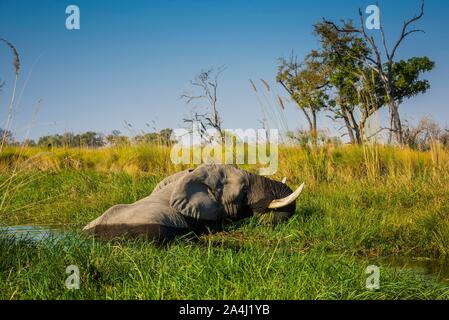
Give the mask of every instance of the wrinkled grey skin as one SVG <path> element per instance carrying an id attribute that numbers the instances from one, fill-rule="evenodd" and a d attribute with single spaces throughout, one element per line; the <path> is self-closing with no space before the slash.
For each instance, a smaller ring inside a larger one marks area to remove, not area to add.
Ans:
<path id="1" fill-rule="evenodd" d="M 154 241 L 166 241 L 193 231 L 198 234 L 219 229 L 223 222 L 227 220 L 236 221 L 246 218 L 256 213 L 264 213 L 272 200 L 283 198 L 291 194 L 292 190 L 280 182 L 246 172 L 229 165 L 202 165 L 196 169 L 183 171 L 168 177 L 162 181 L 156 186 L 151 195 L 132 204 L 114 206 L 108 210 L 101 216 L 88 224 L 84 230 L 104 238 L 144 236 Z M 291 217 L 295 210 L 295 202 L 287 207 L 274 211 L 274 224 Z"/>

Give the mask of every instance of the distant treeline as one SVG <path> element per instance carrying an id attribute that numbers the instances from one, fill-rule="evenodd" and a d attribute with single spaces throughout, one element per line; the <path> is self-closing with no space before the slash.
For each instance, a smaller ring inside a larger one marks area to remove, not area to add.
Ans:
<path id="1" fill-rule="evenodd" d="M 0 137 L 5 137 L 5 141 L 7 145 L 20 145 L 46 147 L 85 147 L 96 148 L 108 146 L 124 146 L 139 143 L 147 143 L 159 145 L 170 145 L 172 142 L 171 137 L 173 130 L 168 128 L 157 132 L 137 134 L 133 137 L 129 137 L 114 129 L 110 134 L 106 135 L 102 133 L 91 131 L 77 134 L 69 132 L 62 134 L 54 134 L 40 137 L 37 141 L 32 139 L 27 139 L 21 142 L 15 140 L 12 132 L 0 128 Z"/>
<path id="2" fill-rule="evenodd" d="M 44 147 L 61 147 L 76 148 L 80 147 L 93 148 L 121 146 L 140 144 L 148 144 L 164 146 L 169 146 L 176 142 L 172 137 L 173 129 L 167 128 L 158 132 L 142 133 L 131 137 L 124 135 L 118 130 L 113 130 L 110 134 L 106 134 L 90 131 L 77 134 L 69 132 L 62 134 L 58 134 L 43 136 L 36 141 L 31 139 L 27 139 L 23 141 L 16 141 L 11 131 L 4 130 L 0 128 L 0 138 L 5 141 L 5 145 L 15 146 Z M 404 122 L 403 134 L 404 144 L 412 149 L 425 151 L 431 148 L 432 143 L 439 143 L 444 147 L 449 148 L 449 129 L 441 127 L 437 122 L 428 118 L 424 117 L 415 125 Z M 314 144 L 314 140 L 321 145 L 337 145 L 344 144 L 342 140 L 338 137 L 329 135 L 325 130 L 319 130 L 317 136 L 312 136 L 308 130 L 287 131 L 288 144 L 304 146 Z"/>

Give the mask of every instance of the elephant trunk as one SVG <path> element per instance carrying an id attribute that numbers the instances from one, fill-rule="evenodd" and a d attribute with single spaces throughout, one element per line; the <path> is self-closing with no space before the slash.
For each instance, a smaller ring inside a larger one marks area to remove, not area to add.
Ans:
<path id="1" fill-rule="evenodd" d="M 248 204 L 255 213 L 263 213 L 274 208 L 275 217 L 278 216 L 282 219 L 286 218 L 288 219 L 294 213 L 296 206 L 295 201 L 291 201 L 282 205 L 275 208 L 271 207 L 271 205 L 280 199 L 285 199 L 294 194 L 293 191 L 285 184 L 281 182 L 272 180 L 265 177 L 252 174 L 249 174 L 249 184 L 250 184 L 248 196 Z"/>

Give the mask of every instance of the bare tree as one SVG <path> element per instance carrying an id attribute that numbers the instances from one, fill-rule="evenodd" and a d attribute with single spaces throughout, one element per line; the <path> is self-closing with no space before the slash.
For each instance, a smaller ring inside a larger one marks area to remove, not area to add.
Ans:
<path id="1" fill-rule="evenodd" d="M 201 142 L 205 141 L 209 143 L 212 142 L 213 138 L 209 136 L 206 125 L 203 120 L 207 116 L 204 114 L 200 114 L 196 112 L 189 118 L 185 118 L 182 120 L 186 123 L 189 123 L 190 129 L 190 133 L 198 134 Z"/>
<path id="2" fill-rule="evenodd" d="M 337 26 L 334 22 L 324 19 L 324 22 L 330 25 L 339 32 L 344 33 L 356 33 L 361 35 L 367 42 L 375 55 L 365 57 L 365 64 L 378 73 L 384 87 L 390 112 L 390 123 L 391 129 L 395 132 L 397 141 L 401 145 L 404 143 L 402 125 L 399 113 L 399 103 L 396 98 L 393 69 L 396 54 L 400 46 L 409 35 L 419 32 L 424 32 L 423 30 L 411 28 L 412 24 L 416 22 L 422 18 L 424 14 L 424 0 L 421 3 L 420 13 L 408 20 L 404 22 L 399 38 L 391 50 L 387 46 L 384 28 L 382 22 L 380 26 L 381 44 L 378 44 L 373 36 L 369 36 L 365 30 L 362 10 L 359 8 L 360 28 L 350 27 L 346 23 L 343 27 Z"/>
<path id="3" fill-rule="evenodd" d="M 206 135 L 207 128 L 212 128 L 216 130 L 222 142 L 226 134 L 225 133 L 222 127 L 222 121 L 218 111 L 218 78 L 225 69 L 224 65 L 215 70 L 212 68 L 201 72 L 195 76 L 194 80 L 190 81 L 191 86 L 199 93 L 182 93 L 181 98 L 185 100 L 187 104 L 191 104 L 194 101 L 206 102 L 206 106 L 209 110 L 204 114 L 195 113 L 194 117 L 190 119 L 184 119 L 184 122 L 196 122 L 200 124 L 200 129 L 202 130 L 202 134 Z"/>
<path id="4" fill-rule="evenodd" d="M 427 117 L 422 117 L 419 122 L 415 125 L 410 124 L 405 121 L 404 126 L 404 143 L 411 147 L 411 148 L 425 151 L 431 148 L 432 143 L 438 142 L 445 146 L 449 146 L 449 130 L 445 129 L 442 129 L 438 123 L 432 119 Z"/>

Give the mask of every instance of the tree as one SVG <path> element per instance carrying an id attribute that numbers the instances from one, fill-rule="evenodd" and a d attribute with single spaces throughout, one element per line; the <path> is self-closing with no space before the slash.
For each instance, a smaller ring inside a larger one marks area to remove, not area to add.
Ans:
<path id="1" fill-rule="evenodd" d="M 172 139 L 173 129 L 169 128 L 165 128 L 167 129 L 164 129 L 159 132 L 159 137 L 160 135 L 162 144 L 166 145 L 170 145 L 173 143 Z"/>
<path id="2" fill-rule="evenodd" d="M 69 132 L 65 132 L 62 136 L 61 141 L 62 146 L 67 147 L 74 147 L 79 146 L 79 141 L 77 141 L 77 137 L 73 133 Z"/>
<path id="3" fill-rule="evenodd" d="M 367 68 L 363 64 L 363 59 L 369 55 L 370 51 L 366 43 L 362 38 L 355 34 L 340 33 L 326 23 L 318 23 L 314 25 L 314 33 L 319 39 L 321 44 L 320 53 L 323 63 L 327 65 L 328 75 L 328 86 L 322 89 L 329 90 L 329 95 L 328 110 L 333 114 L 329 117 L 333 120 L 343 120 L 351 143 L 363 144 L 366 123 L 371 115 L 375 113 L 383 104 L 381 94 L 376 76 Z M 345 24 L 345 28 L 352 28 L 352 21 Z"/>
<path id="4" fill-rule="evenodd" d="M 39 146 L 54 147 L 91 147 L 95 148 L 104 146 L 105 142 L 105 138 L 102 134 L 90 131 L 80 134 L 76 134 L 69 132 L 64 133 L 63 135 L 57 134 L 40 137 L 37 143 Z"/>
<path id="5" fill-rule="evenodd" d="M 90 131 L 85 132 L 79 135 L 80 147 L 82 146 L 95 147 L 100 147 L 104 146 L 104 137 L 102 134 Z"/>
<path id="6" fill-rule="evenodd" d="M 372 54 L 372 50 L 363 37 L 356 33 L 340 32 L 328 23 L 316 23 L 315 28 L 315 33 L 319 38 L 321 45 L 321 53 L 324 63 L 328 64 L 330 92 L 329 110 L 334 114 L 331 118 L 335 120 L 340 119 L 344 120 L 351 143 L 363 143 L 366 138 L 365 128 L 369 118 L 381 108 L 389 102 L 380 74 L 365 64 L 366 59 Z M 426 91 L 430 86 L 427 80 L 419 80 L 422 73 L 431 70 L 435 64 L 426 57 L 415 57 L 406 61 L 402 60 L 394 63 L 392 68 L 393 86 L 395 90 L 395 98 L 398 105 L 405 99 Z M 352 22 L 345 22 L 343 29 L 348 30 L 353 29 Z"/>
<path id="7" fill-rule="evenodd" d="M 293 56 L 288 60 L 281 58 L 279 61 L 277 80 L 287 92 L 303 113 L 309 125 L 309 132 L 315 144 L 318 132 L 317 119 L 318 113 L 325 108 L 328 97 L 324 89 L 327 85 L 327 76 L 328 72 L 327 67 L 323 62 L 318 52 L 313 51 L 300 63 L 297 62 L 297 57 Z"/>
<path id="8" fill-rule="evenodd" d="M 358 28 L 350 26 L 346 24 L 342 27 L 329 20 L 324 20 L 324 22 L 335 29 L 338 33 L 353 34 L 359 34 L 366 42 L 370 46 L 371 54 L 363 58 L 362 62 L 377 73 L 385 91 L 386 101 L 390 110 L 390 131 L 395 133 L 397 142 L 401 145 L 403 144 L 403 136 L 402 125 L 399 112 L 400 100 L 398 97 L 395 85 L 394 68 L 396 55 L 400 46 L 409 35 L 419 32 L 423 32 L 423 30 L 415 29 L 410 28 L 413 24 L 421 19 L 424 14 L 424 0 L 422 0 L 420 13 L 408 20 L 404 22 L 399 38 L 391 49 L 387 46 L 384 28 L 382 22 L 380 25 L 381 44 L 377 43 L 374 36 L 369 36 L 365 30 L 362 10 L 359 8 L 360 25 Z"/>
<path id="9" fill-rule="evenodd" d="M 36 142 L 32 139 L 25 139 L 22 144 L 23 146 L 30 147 L 34 147 L 36 146 Z"/>
<path id="10" fill-rule="evenodd" d="M 122 136 L 120 131 L 118 130 L 112 130 L 111 134 L 110 134 L 105 137 L 106 143 L 110 145 L 110 146 L 114 146 L 116 147 L 122 145 L 128 145 L 129 143 L 128 137 L 124 136 Z"/>
<path id="11" fill-rule="evenodd" d="M 393 64 L 392 70 L 393 84 L 395 91 L 395 98 L 398 104 L 401 104 L 404 100 L 425 92 L 430 88 L 430 84 L 428 80 L 420 80 L 421 73 L 431 71 L 436 64 L 427 57 L 414 57 L 407 60 L 401 60 L 398 62 Z"/>
<path id="12" fill-rule="evenodd" d="M 13 143 L 14 143 L 14 138 L 13 133 L 9 130 L 0 128 L 0 141 L 2 141 L 2 144 L 5 145 L 9 145 Z"/>
<path id="13" fill-rule="evenodd" d="M 49 148 L 54 147 L 62 147 L 63 145 L 62 140 L 63 142 L 63 136 L 62 136 L 58 134 L 54 134 L 56 135 L 51 135 L 40 137 L 38 141 L 38 145 L 40 146 L 44 146 Z"/>
<path id="14" fill-rule="evenodd" d="M 173 142 L 171 138 L 173 131 L 172 129 L 167 128 L 157 132 L 145 133 L 141 135 L 138 135 L 134 137 L 134 141 L 137 143 L 145 143 L 152 144 L 169 146 Z"/>
<path id="15" fill-rule="evenodd" d="M 404 140 L 405 144 L 411 148 L 419 150 L 426 151 L 431 149 L 433 143 L 437 141 L 446 147 L 449 146 L 449 130 L 445 129 L 442 129 L 438 123 L 431 119 L 426 117 L 422 117 L 416 126 L 404 122 Z"/>
<path id="16" fill-rule="evenodd" d="M 212 128 L 216 130 L 222 143 L 225 137 L 225 133 L 222 127 L 222 121 L 218 111 L 218 78 L 225 69 L 223 66 L 215 70 L 213 68 L 200 72 L 190 83 L 193 88 L 199 90 L 199 93 L 185 93 L 181 95 L 181 98 L 185 100 L 187 104 L 197 101 L 206 102 L 206 108 L 210 110 L 203 114 L 196 113 L 196 118 L 184 119 L 184 122 L 192 123 L 197 121 L 201 122 L 201 126 L 208 128 Z"/>

